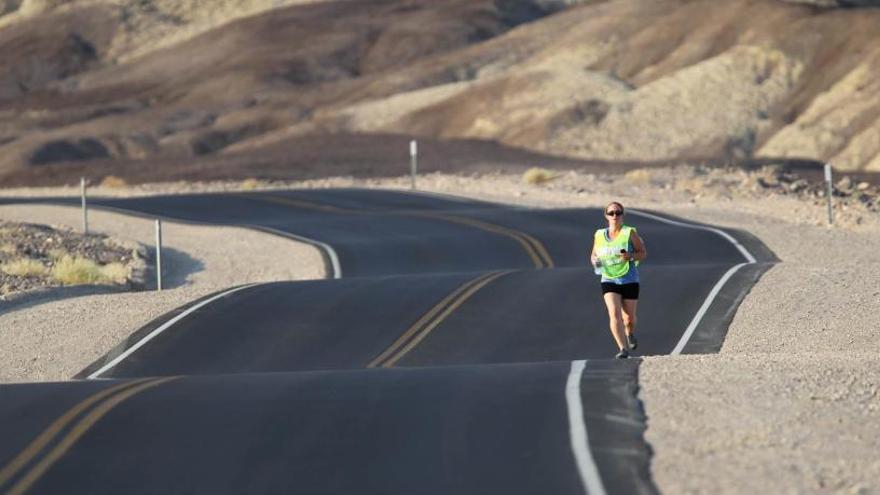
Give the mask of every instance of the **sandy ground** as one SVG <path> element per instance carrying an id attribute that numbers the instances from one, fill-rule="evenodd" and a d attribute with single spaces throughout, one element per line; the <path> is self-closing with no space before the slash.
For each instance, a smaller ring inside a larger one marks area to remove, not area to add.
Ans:
<path id="1" fill-rule="evenodd" d="M 279 237 L 238 228 L 197 226 L 163 221 L 163 260 L 166 290 L 161 292 L 107 293 L 86 288 L 73 288 L 42 294 L 36 294 L 0 303 L 0 382 L 50 381 L 68 379 L 109 350 L 135 330 L 155 318 L 198 297 L 235 285 L 254 282 L 324 278 L 324 271 L 320 253 L 310 246 Z M 92 210 L 90 214 L 90 229 L 154 247 L 154 226 L 151 220 Z M 0 206 L 1 219 L 81 228 L 80 212 L 76 207 L 30 206 Z"/>
<path id="2" fill-rule="evenodd" d="M 663 493 L 880 493 L 880 463 L 876 456 L 880 434 L 880 334 L 880 279 L 874 275 L 880 264 L 880 215 L 855 204 L 836 200 L 836 225 L 826 224 L 824 202 L 775 194 L 747 185 L 737 173 L 698 173 L 668 170 L 603 176 L 569 172 L 544 185 L 525 185 L 518 176 L 500 173 L 477 176 L 430 175 L 419 178 L 419 189 L 537 207 L 600 206 L 615 198 L 629 207 L 657 210 L 717 225 L 749 230 L 763 240 L 782 261 L 763 276 L 739 308 L 720 355 L 646 357 L 642 368 L 640 393 L 650 422 L 646 437 L 654 450 L 653 475 Z M 68 376 L 88 360 L 57 349 L 66 341 L 90 340 L 79 345 L 98 355 L 128 332 L 93 324 L 75 338 L 63 332 L 70 322 L 101 321 L 101 313 L 117 315 L 110 304 L 132 305 L 131 331 L 141 322 L 207 290 L 208 280 L 227 284 L 236 278 L 223 263 L 205 262 L 205 269 L 188 277 L 205 281 L 161 294 L 132 294 L 72 299 L 40 306 L 38 310 L 0 315 L 0 328 L 29 336 L 25 344 L 3 353 L 17 360 L 2 379 L 46 379 Z M 289 184 L 298 187 L 385 187 L 407 189 L 410 179 L 366 180 L 335 178 Z M 204 245 L 193 240 L 179 248 L 194 258 L 205 258 Z M 45 371 L 50 360 L 77 360 L 77 365 L 52 365 L 53 372 Z M 162 188 L 141 188 L 116 194 L 152 194 Z M 47 356 L 54 353 L 51 359 L 32 352 L 34 344 Z M 261 276 L 283 275 L 268 269 Z M 0 218 L 14 209 L 0 209 Z M 232 188 L 221 184 L 208 189 Z"/>

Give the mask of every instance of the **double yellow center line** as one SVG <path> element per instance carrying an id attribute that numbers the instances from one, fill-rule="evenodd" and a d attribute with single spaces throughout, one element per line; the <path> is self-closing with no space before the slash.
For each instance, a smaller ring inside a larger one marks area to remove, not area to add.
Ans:
<path id="1" fill-rule="evenodd" d="M 366 211 L 323 204 L 287 197 L 268 195 L 244 194 L 245 197 L 299 208 L 329 213 L 363 215 L 372 215 L 379 214 L 425 218 L 449 222 L 474 228 L 513 239 L 521 246 L 538 269 L 554 267 L 554 262 L 544 245 L 536 238 L 525 232 L 479 220 L 431 211 Z M 459 287 L 438 303 L 403 333 L 400 337 L 378 356 L 367 364 L 367 368 L 392 367 L 425 338 L 432 331 L 467 300 L 482 288 L 511 271 L 487 273 L 473 279 Z"/>
<path id="2" fill-rule="evenodd" d="M 437 304 L 410 327 L 393 343 L 384 351 L 366 366 L 370 368 L 383 367 L 388 368 L 393 366 L 426 337 L 433 330 L 468 299 L 481 289 L 511 271 L 504 271 L 500 272 L 490 272 L 477 277 L 460 286 Z"/>
<path id="3" fill-rule="evenodd" d="M 0 471 L 0 492 L 10 495 L 23 494 L 33 486 L 45 472 L 49 470 L 81 437 L 112 409 L 124 401 L 139 393 L 177 378 L 175 377 L 140 379 L 126 382 L 99 391 L 75 405 L 51 424 Z M 15 480 L 7 490 L 2 489 L 13 480 Z"/>
<path id="4" fill-rule="evenodd" d="M 489 232 L 509 237 L 521 245 L 538 269 L 554 267 L 554 263 L 547 250 L 539 240 L 527 233 L 510 228 L 474 219 L 438 213 L 428 212 L 414 212 L 407 215 L 436 219 L 473 227 Z"/>
<path id="5" fill-rule="evenodd" d="M 529 234 L 515 229 L 494 224 L 484 221 L 442 213 L 425 211 L 408 211 L 404 212 L 394 211 L 368 211 L 344 208 L 291 198 L 271 195 L 263 195 L 249 194 L 244 197 L 300 208 L 331 213 L 338 213 L 364 215 L 377 214 L 427 218 L 473 227 L 491 233 L 505 236 L 514 240 L 524 249 L 536 268 L 554 268 L 554 263 L 549 253 L 541 241 Z"/>

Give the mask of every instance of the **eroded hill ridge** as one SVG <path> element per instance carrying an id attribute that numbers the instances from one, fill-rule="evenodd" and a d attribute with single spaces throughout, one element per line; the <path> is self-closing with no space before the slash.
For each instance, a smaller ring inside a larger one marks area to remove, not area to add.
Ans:
<path id="1" fill-rule="evenodd" d="M 807 158 L 832 162 L 839 169 L 880 171 L 880 9 L 863 8 L 880 2 L 863 0 L 689 0 L 534 0 L 530 2 L 499 0 L 368 0 L 356 3 L 327 0 L 216 0 L 209 4 L 195 0 L 8 0 L 0 4 L 0 47 L 6 55 L 0 63 L 0 182 L 61 181 L 73 162 L 79 166 L 116 160 L 145 167 L 170 167 L 184 159 L 277 162 L 278 152 L 313 135 L 365 133 L 420 135 L 435 138 L 478 138 L 545 153 L 612 162 L 648 162 L 700 158 L 732 160 L 754 157 Z"/>

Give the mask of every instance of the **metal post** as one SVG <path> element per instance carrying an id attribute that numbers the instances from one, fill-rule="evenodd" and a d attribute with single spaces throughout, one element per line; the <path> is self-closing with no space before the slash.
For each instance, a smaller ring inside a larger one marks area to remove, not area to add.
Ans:
<path id="1" fill-rule="evenodd" d="M 833 212 L 832 199 L 833 191 L 832 172 L 832 168 L 830 163 L 825 163 L 824 170 L 825 178 L 827 185 L 827 199 L 828 221 L 829 225 L 833 224 Z"/>
<path id="2" fill-rule="evenodd" d="M 415 140 L 411 140 L 410 145 L 411 169 L 411 189 L 416 189 L 417 162 L 417 143 Z"/>
<path id="3" fill-rule="evenodd" d="M 88 234 L 88 219 L 87 210 L 86 187 L 86 182 L 85 177 L 81 177 L 81 196 L 82 214 L 82 218 L 83 230 L 84 234 Z"/>
<path id="4" fill-rule="evenodd" d="M 157 290 L 160 291 L 162 290 L 162 267 L 161 263 L 162 241 L 162 228 L 160 219 L 156 219 L 155 225 L 156 227 L 156 272 Z"/>

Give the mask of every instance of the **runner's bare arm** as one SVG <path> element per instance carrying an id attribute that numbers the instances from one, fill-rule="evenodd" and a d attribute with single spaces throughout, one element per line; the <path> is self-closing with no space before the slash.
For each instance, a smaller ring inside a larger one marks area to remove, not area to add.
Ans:
<path id="1" fill-rule="evenodd" d="M 594 266 L 598 258 L 595 252 L 595 247 L 596 249 L 595 243 L 595 239 L 594 239 L 592 248 L 590 256 L 590 261 Z"/>
<path id="2" fill-rule="evenodd" d="M 647 251 L 643 242 L 639 235 L 635 232 L 633 232 L 631 238 L 633 244 L 633 248 L 632 259 L 639 261 L 643 260 L 647 258 Z"/>

